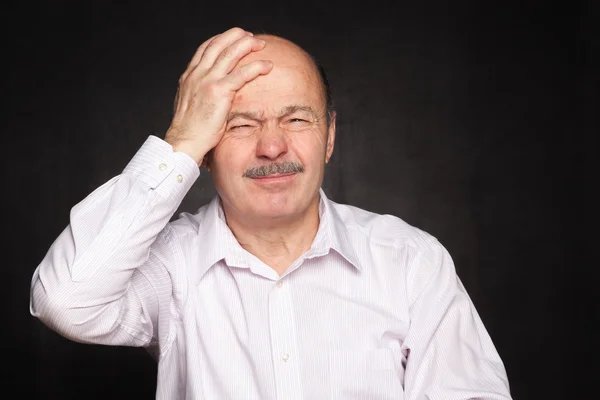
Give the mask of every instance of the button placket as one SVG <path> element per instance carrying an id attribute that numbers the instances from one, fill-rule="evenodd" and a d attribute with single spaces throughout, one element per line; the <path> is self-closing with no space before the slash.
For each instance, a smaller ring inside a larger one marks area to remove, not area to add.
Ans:
<path id="1" fill-rule="evenodd" d="M 271 333 L 272 355 L 274 364 L 275 382 L 276 380 L 278 398 L 293 399 L 302 398 L 302 388 L 300 382 L 300 375 L 299 354 L 297 354 L 295 322 L 293 313 L 292 300 L 290 293 L 290 286 L 288 282 L 284 283 L 280 280 L 274 285 L 269 297 L 269 321 Z"/>

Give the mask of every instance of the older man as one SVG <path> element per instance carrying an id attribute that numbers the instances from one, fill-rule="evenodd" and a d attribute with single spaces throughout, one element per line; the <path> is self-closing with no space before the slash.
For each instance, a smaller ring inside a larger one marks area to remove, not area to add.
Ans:
<path id="1" fill-rule="evenodd" d="M 73 208 L 70 223 L 53 244 L 32 278 L 31 313 L 60 334 L 77 342 L 147 347 L 158 359 L 157 399 L 511 399 L 504 365 L 455 271 L 450 255 L 434 237 L 390 215 L 380 215 L 328 200 L 321 188 L 325 167 L 333 152 L 336 127 L 325 78 L 306 51 L 280 37 L 253 34 L 235 27 L 202 43 L 181 77 L 172 123 L 163 139 L 150 135 L 123 172 L 97 189 Z M 194 214 L 185 213 L 172 222 L 168 222 L 198 176 L 200 164 L 211 171 L 218 196 Z"/>

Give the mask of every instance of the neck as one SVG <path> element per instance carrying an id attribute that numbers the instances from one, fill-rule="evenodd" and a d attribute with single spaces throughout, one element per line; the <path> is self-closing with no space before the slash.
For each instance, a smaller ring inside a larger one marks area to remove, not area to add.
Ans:
<path id="1" fill-rule="evenodd" d="M 242 247 L 272 268 L 281 276 L 289 265 L 310 248 L 316 235 L 319 225 L 319 196 L 317 195 L 304 212 L 284 219 L 276 219 L 272 220 L 240 218 L 233 212 L 229 212 L 224 208 L 227 224 Z"/>

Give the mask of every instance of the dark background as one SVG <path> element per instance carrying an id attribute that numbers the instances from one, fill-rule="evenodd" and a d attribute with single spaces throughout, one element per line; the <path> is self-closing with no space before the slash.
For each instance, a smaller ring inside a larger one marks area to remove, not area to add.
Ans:
<path id="1" fill-rule="evenodd" d="M 272 1 L 160 2 L 155 1 L 79 2 L 64 0 L 3 5 L 2 131 L 4 143 L 6 255 L 2 281 L 3 391 L 14 388 L 19 399 L 152 399 L 156 383 L 156 364 L 142 349 L 101 347 L 70 342 L 46 328 L 28 313 L 29 285 L 34 270 L 53 241 L 68 222 L 70 208 L 103 182 L 118 174 L 150 133 L 162 137 L 169 123 L 177 80 L 197 47 L 209 37 L 233 26 L 279 34 L 298 43 L 316 56 L 328 71 L 338 112 L 337 147 L 323 186 L 332 200 L 351 204 L 376 212 L 394 214 L 438 237 L 453 256 L 459 273 L 505 363 L 515 399 L 580 399 L 598 378 L 598 261 L 591 257 L 592 208 L 598 201 L 584 183 L 593 183 L 597 106 L 598 2 L 455 1 L 391 2 Z M 209 175 L 204 172 L 182 204 L 180 211 L 194 211 L 215 194 Z"/>

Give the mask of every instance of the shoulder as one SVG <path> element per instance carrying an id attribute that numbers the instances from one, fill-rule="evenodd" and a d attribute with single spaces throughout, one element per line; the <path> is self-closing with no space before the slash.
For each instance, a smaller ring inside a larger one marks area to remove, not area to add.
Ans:
<path id="1" fill-rule="evenodd" d="M 352 242 L 362 248 L 371 250 L 361 252 L 361 260 L 364 264 L 384 268 L 393 277 L 395 271 L 401 271 L 406 283 L 408 300 L 413 301 L 420 292 L 434 279 L 440 282 L 455 282 L 456 274 L 452 258 L 447 249 L 432 234 L 410 224 L 401 218 L 390 214 L 379 214 L 353 206 L 333 203 L 333 207 L 345 225 Z"/>
<path id="2" fill-rule="evenodd" d="M 346 204 L 342 204 L 330 201 L 331 206 L 335 211 L 348 231 L 349 235 L 367 238 L 369 242 L 383 246 L 396 247 L 407 247 L 417 249 L 436 247 L 440 246 L 439 240 L 431 234 L 417 227 L 410 224 L 400 217 L 389 214 L 382 214 L 370 211 L 354 206 Z"/>

